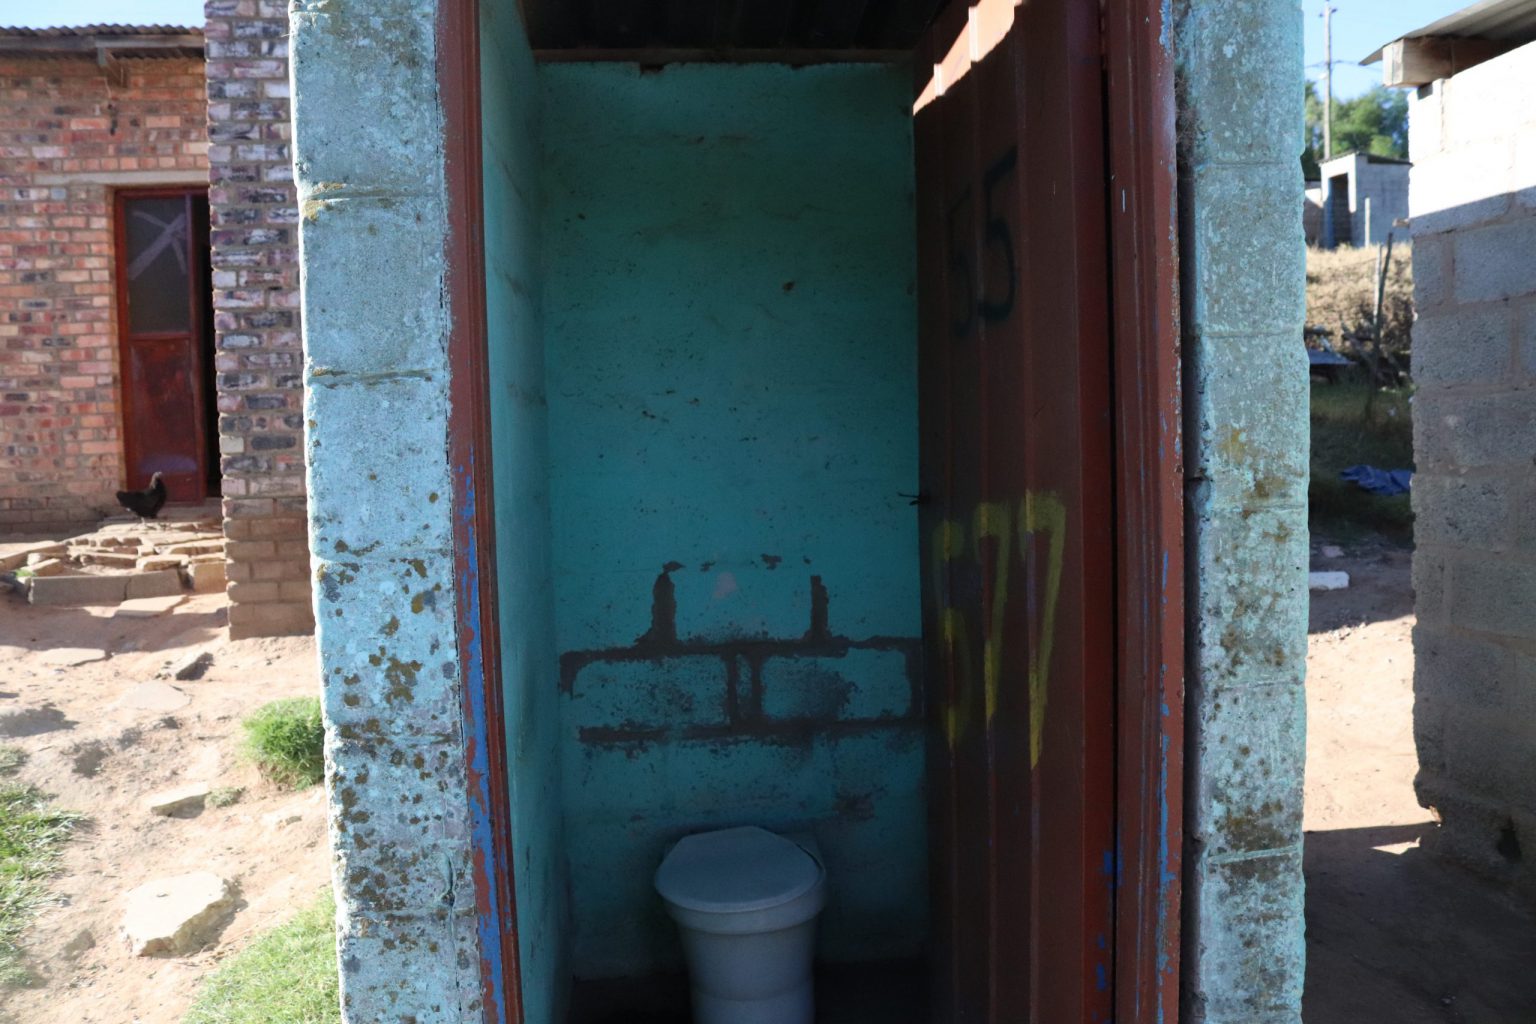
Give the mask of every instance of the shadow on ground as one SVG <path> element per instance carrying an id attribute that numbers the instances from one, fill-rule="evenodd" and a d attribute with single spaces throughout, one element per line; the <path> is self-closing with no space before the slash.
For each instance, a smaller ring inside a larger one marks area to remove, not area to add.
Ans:
<path id="1" fill-rule="evenodd" d="M 1376 538 L 1349 545 L 1344 556 L 1332 559 L 1313 558 L 1312 570 L 1340 570 L 1350 573 L 1350 586 L 1342 591 L 1311 592 L 1309 632 L 1315 634 L 1372 622 L 1391 620 L 1414 614 L 1414 596 L 1411 587 L 1406 585 L 1412 556 L 1412 548 L 1384 539 Z M 1320 545 L 1327 542 L 1319 537 Z"/>
<path id="2" fill-rule="evenodd" d="M 1306 835 L 1307 976 L 1303 1018 L 1306 1024 L 1525 1024 L 1536 1020 L 1536 910 L 1482 879 L 1410 845 L 1438 826 L 1428 822 L 1411 825 L 1312 832 Z"/>
<path id="3" fill-rule="evenodd" d="M 227 608 L 222 606 L 206 611 L 182 610 L 175 615 L 165 614 L 149 618 L 117 618 L 110 607 L 33 607 L 17 594 L 0 591 L 0 646 L 36 651 L 95 648 L 110 654 L 177 649 L 218 639 L 228 621 Z"/>

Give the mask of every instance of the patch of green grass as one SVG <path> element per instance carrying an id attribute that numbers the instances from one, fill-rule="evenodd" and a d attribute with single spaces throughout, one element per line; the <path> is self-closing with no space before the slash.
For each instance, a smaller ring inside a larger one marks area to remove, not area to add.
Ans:
<path id="1" fill-rule="evenodd" d="M 203 983 L 183 1024 L 337 1024 L 340 1020 L 338 977 L 334 932 L 334 901 L 328 892 L 322 899 L 299 913 L 293 920 L 265 934 L 227 961 Z"/>
<path id="2" fill-rule="evenodd" d="M 81 819 L 79 815 L 50 808 L 46 794 L 31 786 L 10 783 L 0 786 L 0 983 L 11 985 L 24 984 L 31 980 L 19 945 L 21 934 L 38 908 L 48 902 L 49 896 L 44 880 L 55 868 L 60 848 Z"/>
<path id="3" fill-rule="evenodd" d="M 26 763 L 28 756 L 25 751 L 12 745 L 0 744 L 0 775 L 7 775 L 14 774 Z"/>
<path id="4" fill-rule="evenodd" d="M 281 785 L 297 789 L 322 782 L 324 771 L 324 734 L 319 698 L 291 698 L 272 702 L 261 707 L 243 720 L 247 751 L 263 773 Z"/>
<path id="5" fill-rule="evenodd" d="M 1411 537 L 1413 519 L 1409 495 L 1379 497 L 1339 478 L 1339 472 L 1351 465 L 1366 463 L 1382 469 L 1413 469 L 1411 388 L 1378 389 L 1366 410 L 1371 388 L 1363 381 L 1346 379 L 1334 384 L 1313 384 L 1311 392 L 1311 483 L 1309 493 L 1311 529 L 1345 541 L 1372 531 L 1405 540 Z"/>

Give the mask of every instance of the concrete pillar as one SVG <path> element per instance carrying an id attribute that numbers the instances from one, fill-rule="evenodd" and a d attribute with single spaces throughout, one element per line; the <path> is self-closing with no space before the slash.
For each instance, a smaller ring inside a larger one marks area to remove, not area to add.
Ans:
<path id="1" fill-rule="evenodd" d="M 1175 4 L 1186 415 L 1188 651 L 1183 1019 L 1186 1024 L 1298 1024 L 1304 971 L 1301 830 L 1307 595 L 1308 372 L 1301 339 L 1304 310 L 1304 253 L 1301 220 L 1301 13 L 1293 0 L 1179 0 Z"/>
<path id="2" fill-rule="evenodd" d="M 443 271 L 447 233 L 443 116 L 436 82 L 435 0 L 375 0 L 362 6 L 299 0 L 292 11 L 292 71 L 302 276 L 310 542 L 315 568 L 317 634 L 322 670 L 343 1012 L 348 1024 L 481 1020 L 480 949 L 472 874 L 471 833 L 453 580 L 452 497 L 447 451 L 450 369 L 446 355 L 450 315 Z"/>

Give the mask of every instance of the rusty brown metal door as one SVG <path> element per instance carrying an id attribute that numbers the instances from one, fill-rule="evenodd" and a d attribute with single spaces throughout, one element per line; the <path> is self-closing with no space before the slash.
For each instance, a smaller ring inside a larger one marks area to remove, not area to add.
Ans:
<path id="1" fill-rule="evenodd" d="M 144 488 L 155 471 L 163 473 L 170 501 L 201 501 L 217 483 L 216 454 L 209 445 L 210 425 L 215 416 L 209 348 L 211 289 L 208 254 L 208 210 L 206 189 L 170 188 L 122 191 L 116 195 L 116 279 L 127 488 Z"/>
<path id="2" fill-rule="evenodd" d="M 1112 411 L 1104 108 L 1099 7 L 1086 0 L 999 1 L 948 5 L 918 52 L 916 135 L 920 264 L 920 396 L 925 638 L 932 733 L 930 783 L 937 1021 L 1005 1024 L 1109 1021 L 1113 1015 L 1115 820 L 1115 617 Z"/>

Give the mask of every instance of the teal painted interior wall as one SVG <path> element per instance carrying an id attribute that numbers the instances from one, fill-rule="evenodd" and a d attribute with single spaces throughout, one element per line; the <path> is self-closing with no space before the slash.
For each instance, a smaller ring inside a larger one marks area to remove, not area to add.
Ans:
<path id="1" fill-rule="evenodd" d="M 567 876 L 560 799 L 560 742 L 550 556 L 547 408 L 540 313 L 538 93 L 537 74 L 515 3 L 481 4 L 484 221 L 490 393 L 502 657 L 519 942 L 526 1019 L 529 1023 L 562 1021 L 569 976 Z"/>
<path id="2" fill-rule="evenodd" d="M 578 976 L 624 976 L 677 962 L 679 948 L 650 880 L 667 844 L 686 832 L 742 822 L 813 832 L 828 862 L 832 897 L 821 925 L 822 955 L 843 960 L 917 955 L 925 929 L 926 885 L 923 749 L 916 652 L 920 623 L 916 512 L 909 502 L 917 477 L 915 250 L 909 68 L 897 65 L 675 65 L 656 72 L 618 64 L 541 65 L 544 294 L 556 635 L 560 653 L 563 793 L 573 912 L 573 967 Z"/>

